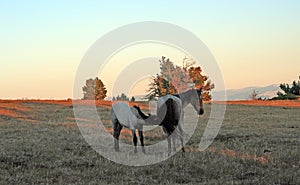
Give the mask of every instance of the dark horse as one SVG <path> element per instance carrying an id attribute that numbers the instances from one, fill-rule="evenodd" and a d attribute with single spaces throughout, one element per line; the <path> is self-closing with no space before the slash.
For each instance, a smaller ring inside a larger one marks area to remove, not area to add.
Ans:
<path id="1" fill-rule="evenodd" d="M 165 101 L 165 105 L 161 106 L 159 111 L 158 112 L 158 118 L 162 120 L 160 124 L 161 127 L 162 125 L 163 130 L 166 135 L 168 143 L 168 155 L 172 154 L 171 153 L 171 141 L 173 141 L 173 150 L 176 151 L 175 144 L 176 137 L 179 136 L 180 139 L 183 146 L 183 139 L 184 138 L 180 137 L 182 132 L 182 126 L 178 123 L 180 123 L 180 118 L 182 114 L 181 112 L 182 110 L 180 103 L 175 99 L 170 97 Z M 183 150 L 184 152 L 184 148 L 182 148 Z"/>
<path id="2" fill-rule="evenodd" d="M 121 102 L 113 105 L 111 109 L 111 118 L 113 130 L 114 143 L 114 147 L 115 151 L 119 151 L 119 136 L 123 126 L 128 128 L 131 129 L 133 138 L 134 147 L 134 151 L 136 154 L 137 150 L 137 137 L 135 132 L 136 128 L 138 131 L 143 153 L 145 153 L 144 145 L 143 128 L 144 123 L 145 125 L 145 120 L 149 117 L 142 112 L 138 106 L 129 107 L 127 104 Z"/>
<path id="3" fill-rule="evenodd" d="M 157 108 L 157 114 L 152 116 L 151 115 L 149 119 L 145 119 L 147 123 L 158 124 L 163 127 L 163 129 L 167 137 L 168 143 L 168 156 L 171 152 L 171 139 L 173 142 L 173 150 L 176 151 L 175 144 L 175 140 L 178 135 L 181 142 L 182 152 L 184 152 L 183 139 L 183 122 L 184 114 L 183 110 L 189 103 L 193 106 L 196 111 L 198 115 L 202 115 L 204 113 L 202 97 L 202 89 L 192 89 L 185 92 L 179 94 L 173 95 L 169 95 L 163 96 L 158 99 Z"/>

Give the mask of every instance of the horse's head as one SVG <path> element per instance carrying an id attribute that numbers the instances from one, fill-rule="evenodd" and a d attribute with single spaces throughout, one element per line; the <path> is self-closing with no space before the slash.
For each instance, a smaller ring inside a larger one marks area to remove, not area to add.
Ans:
<path id="1" fill-rule="evenodd" d="M 204 112 L 203 106 L 202 95 L 202 88 L 198 89 L 194 89 L 194 91 L 190 98 L 191 98 L 191 101 L 190 101 L 195 110 L 197 111 L 198 115 L 202 115 Z"/>

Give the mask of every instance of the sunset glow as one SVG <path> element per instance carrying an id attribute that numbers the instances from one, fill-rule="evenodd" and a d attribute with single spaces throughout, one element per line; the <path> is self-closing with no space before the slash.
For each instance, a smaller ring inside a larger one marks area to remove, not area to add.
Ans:
<path id="1" fill-rule="evenodd" d="M 300 1 L 268 1 L 223 1 L 213 2 L 191 1 L 152 1 L 147 2 L 133 1 L 127 2 L 111 1 L 107 2 L 95 1 L 90 2 L 80 1 L 47 2 L 31 1 L 0 1 L 0 19 L 1 23 L 0 46 L 1 51 L 0 60 L 1 64 L 0 73 L 0 99 L 20 99 L 24 98 L 43 99 L 66 99 L 72 97 L 74 78 L 78 66 L 85 53 L 94 42 L 105 34 L 121 26 L 131 23 L 150 20 L 171 23 L 183 27 L 191 32 L 204 42 L 214 55 L 222 72 L 227 89 L 233 89 L 251 86 L 265 86 L 273 84 L 288 83 L 297 79 L 300 74 L 300 57 L 299 53 L 300 43 L 300 18 Z M 109 60 L 110 64 L 103 70 L 99 70 L 99 76 L 107 87 L 109 96 L 113 94 L 113 85 L 124 66 L 142 58 L 166 56 L 179 65 L 187 54 L 170 47 L 160 44 L 134 45 L 121 51 Z M 133 89 L 129 92 L 130 96 L 144 92 L 147 80 L 136 79 L 137 84 L 128 84 Z M 115 91 L 120 94 L 121 89 Z"/>

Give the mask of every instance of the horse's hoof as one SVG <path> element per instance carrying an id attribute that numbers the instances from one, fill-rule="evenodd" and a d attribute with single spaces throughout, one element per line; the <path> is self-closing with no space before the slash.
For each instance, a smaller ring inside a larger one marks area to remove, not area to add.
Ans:
<path id="1" fill-rule="evenodd" d="M 145 155 L 146 154 L 145 149 L 142 149 L 142 151 Z"/>

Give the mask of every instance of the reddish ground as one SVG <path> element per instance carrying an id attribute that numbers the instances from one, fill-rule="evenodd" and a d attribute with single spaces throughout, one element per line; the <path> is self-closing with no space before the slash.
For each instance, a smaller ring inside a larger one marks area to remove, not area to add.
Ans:
<path id="1" fill-rule="evenodd" d="M 86 106 L 94 105 L 102 107 L 110 108 L 113 102 L 104 100 L 100 101 L 82 100 L 75 100 L 73 101 L 70 99 L 67 100 L 0 100 L 0 115 L 18 118 L 27 118 L 29 112 L 33 111 L 35 111 L 23 104 L 24 103 L 28 103 L 32 102 L 37 103 L 51 104 L 67 106 L 72 106 L 73 104 L 78 105 L 88 105 Z M 135 103 L 130 102 L 128 106 L 139 105 L 142 109 L 147 108 L 147 104 L 146 103 L 142 103 L 134 102 Z"/>
<path id="2" fill-rule="evenodd" d="M 52 104 L 68 106 L 72 106 L 73 104 L 86 105 L 88 106 L 96 104 L 96 106 L 104 107 L 109 108 L 111 107 L 112 103 L 111 101 L 101 100 L 102 101 L 80 100 L 75 100 L 73 101 L 70 99 L 66 100 L 0 100 L 0 115 L 4 116 L 13 117 L 21 120 L 22 119 L 29 119 L 28 113 L 35 110 L 33 110 L 22 103 L 34 102 L 39 103 Z M 231 104 L 249 105 L 254 106 L 274 106 L 289 107 L 300 108 L 300 100 L 283 100 L 263 101 L 244 100 L 240 101 L 228 101 L 224 102 L 220 101 L 214 102 L 217 103 L 224 104 L 222 103 Z M 130 102 L 129 105 L 131 106 L 135 105 L 139 105 L 142 109 L 147 109 L 149 105 L 145 102 L 146 103 L 136 102 Z"/>
<path id="3" fill-rule="evenodd" d="M 0 100 L 0 119 L 2 115 L 3 116 L 4 116 L 16 118 L 16 119 L 21 120 L 35 122 L 37 121 L 35 120 L 30 119 L 30 117 L 28 113 L 32 111 L 31 109 L 21 104 L 19 100 Z"/>
<path id="4" fill-rule="evenodd" d="M 225 103 L 229 105 L 232 104 L 246 105 L 257 106 L 272 106 L 289 107 L 300 108 L 300 100 L 264 100 L 266 101 L 260 100 L 240 100 L 238 101 L 225 101 L 227 102 L 218 101 L 215 103 Z"/>
<path id="5" fill-rule="evenodd" d="M 91 100 L 73 100 L 70 99 L 66 100 L 0 100 L 0 108 L 2 104 L 9 103 L 13 103 L 18 104 L 26 102 L 32 102 L 50 104 L 63 105 L 67 106 L 71 106 L 72 104 L 79 105 L 87 105 L 87 106 L 91 105 L 95 105 L 97 106 L 110 108 L 112 104 L 112 101 L 104 100 L 99 100 L 95 101 Z M 144 108 L 146 108 L 147 103 L 135 102 L 129 102 L 129 106 L 138 105 L 143 109 Z"/>

